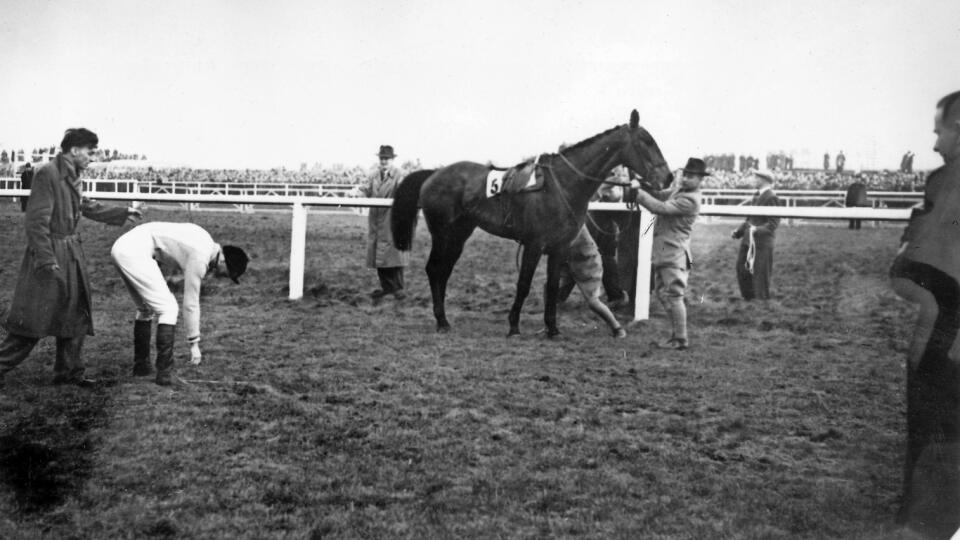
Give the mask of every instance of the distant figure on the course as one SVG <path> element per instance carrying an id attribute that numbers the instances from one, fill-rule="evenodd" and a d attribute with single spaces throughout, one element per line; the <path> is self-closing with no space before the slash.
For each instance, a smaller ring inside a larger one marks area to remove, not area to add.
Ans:
<path id="1" fill-rule="evenodd" d="M 676 186 L 651 195 L 640 189 L 640 183 L 636 179 L 631 182 L 635 191 L 635 201 L 657 216 L 654 228 L 652 260 L 654 272 L 656 294 L 671 322 L 672 332 L 669 339 L 654 344 L 659 348 L 681 350 L 687 349 L 689 345 L 684 297 L 692 262 L 690 247 L 691 232 L 700 210 L 701 198 L 699 187 L 703 178 L 709 175 L 703 160 L 690 157 Z"/>
<path id="2" fill-rule="evenodd" d="M 830 155 L 829 153 L 825 153 L 823 157 L 823 168 L 826 172 L 830 170 Z"/>
<path id="3" fill-rule="evenodd" d="M 867 187 L 863 182 L 857 181 L 848 187 L 845 198 L 845 207 L 870 207 L 871 205 L 867 196 Z M 850 219 L 848 228 L 852 230 L 857 230 L 861 229 L 861 224 L 862 220 L 858 219 Z"/>
<path id="4" fill-rule="evenodd" d="M 846 158 L 841 150 L 836 157 L 836 172 L 841 173 L 844 171 Z"/>
<path id="5" fill-rule="evenodd" d="M 736 273 L 738 285 L 743 298 L 747 300 L 759 299 L 769 300 L 775 238 L 775 232 L 779 224 L 780 218 L 768 216 L 749 216 L 732 234 L 732 238 L 741 240 L 736 263 Z M 772 176 L 759 172 L 753 172 L 757 190 L 749 205 L 754 206 L 779 206 L 779 200 L 772 189 L 774 181 Z"/>
<path id="6" fill-rule="evenodd" d="M 61 143 L 61 153 L 37 171 L 34 178 L 24 220 L 27 244 L 17 284 L 4 326 L 8 332 L 0 347 L 0 387 L 4 375 L 25 360 L 41 337 L 56 336 L 56 359 L 54 365 L 54 384 L 73 384 L 91 388 L 97 382 L 84 377 L 85 365 L 81 356 L 81 349 L 86 335 L 93 335 L 91 293 L 85 255 L 79 233 L 80 216 L 118 226 L 142 216 L 138 209 L 103 205 L 84 197 L 80 175 L 93 160 L 98 143 L 98 135 L 84 128 L 67 129 Z"/>
<path id="7" fill-rule="evenodd" d="M 31 189 L 33 178 L 35 171 L 29 162 L 23 166 L 20 177 L 21 182 L 20 189 L 29 190 Z M 29 196 L 22 196 L 20 199 L 20 204 L 22 212 L 25 212 L 29 198 Z"/>
<path id="8" fill-rule="evenodd" d="M 619 322 L 608 307 L 600 299 L 600 289 L 604 271 L 598 247 L 584 225 L 569 247 L 567 266 L 573 280 L 579 288 L 590 309 L 604 320 L 615 338 L 621 338 L 627 336 Z"/>
<path id="9" fill-rule="evenodd" d="M 398 300 L 404 299 L 404 268 L 409 262 L 409 251 L 398 251 L 394 246 L 390 226 L 391 207 L 374 207 L 369 209 L 366 260 L 367 267 L 376 269 L 381 286 L 370 294 L 375 303 L 390 293 Z M 377 198 L 393 198 L 397 186 L 402 178 L 402 171 L 391 163 L 396 156 L 392 146 L 382 145 L 378 151 L 379 165 L 368 177 L 359 190 L 363 196 Z"/>
<path id="10" fill-rule="evenodd" d="M 179 310 L 176 298 L 171 292 L 159 264 L 170 269 L 179 269 L 183 274 L 183 308 L 187 338 L 191 351 L 191 363 L 199 364 L 201 360 L 200 342 L 200 291 L 203 278 L 211 274 L 220 277 L 228 277 L 236 283 L 246 269 L 249 258 L 241 248 L 216 243 L 207 231 L 195 224 L 181 223 L 152 222 L 135 227 L 116 240 L 111 250 L 111 257 L 137 307 L 137 312 L 134 324 L 134 376 L 146 376 L 154 373 L 150 363 L 150 348 L 152 320 L 157 317 L 156 349 L 156 384 L 168 386 L 172 384 L 174 363 L 173 358 L 174 336 Z"/>
<path id="11" fill-rule="evenodd" d="M 947 95 L 937 103 L 935 117 L 936 142 L 934 148 L 943 158 L 945 165 L 931 173 L 926 184 L 923 207 L 914 210 L 901 239 L 901 246 L 890 270 L 894 291 L 903 298 L 919 305 L 919 314 L 915 324 L 907 359 L 907 439 L 903 491 L 897 522 L 923 538 L 948 539 L 960 528 L 960 344 L 957 339 L 960 332 L 960 227 L 956 218 L 960 213 L 960 91 Z"/>

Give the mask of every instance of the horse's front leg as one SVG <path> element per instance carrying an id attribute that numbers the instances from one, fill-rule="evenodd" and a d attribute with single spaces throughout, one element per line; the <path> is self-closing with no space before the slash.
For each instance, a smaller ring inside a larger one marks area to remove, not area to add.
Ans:
<path id="1" fill-rule="evenodd" d="M 523 250 L 520 270 L 517 285 L 515 300 L 508 317 L 510 328 L 508 337 L 520 334 L 519 322 L 522 306 L 529 292 L 531 284 L 534 274 L 542 253 L 542 249 L 538 246 L 524 245 Z"/>
<path id="2" fill-rule="evenodd" d="M 566 252 L 562 249 L 554 249 L 547 252 L 547 271 L 545 291 L 544 320 L 548 337 L 554 337 L 560 334 L 557 325 L 557 319 L 556 315 L 560 273 L 562 267 L 566 261 Z"/>

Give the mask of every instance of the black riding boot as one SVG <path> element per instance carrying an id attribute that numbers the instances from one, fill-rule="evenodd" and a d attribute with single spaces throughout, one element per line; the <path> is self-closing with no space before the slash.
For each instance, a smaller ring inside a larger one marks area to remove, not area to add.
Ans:
<path id="1" fill-rule="evenodd" d="M 134 355 L 133 376 L 147 376 L 154 373 L 153 367 L 150 361 L 151 321 L 146 321 L 136 320 L 134 327 Z"/>
<path id="2" fill-rule="evenodd" d="M 161 324 L 157 325 L 156 345 L 157 349 L 156 364 L 157 373 L 156 378 L 156 384 L 167 386 L 172 385 L 173 379 L 173 356 L 175 325 Z"/>

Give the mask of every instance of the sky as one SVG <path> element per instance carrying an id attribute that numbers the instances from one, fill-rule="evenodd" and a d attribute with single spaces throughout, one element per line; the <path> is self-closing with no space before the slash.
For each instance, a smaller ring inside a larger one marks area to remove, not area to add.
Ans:
<path id="1" fill-rule="evenodd" d="M 821 0 L 789 1 L 495 0 L 463 2 L 452 0 L 273 0 L 55 1 L 0 0 L 0 149 L 57 145 L 65 128 L 83 126 L 98 132 L 102 147 L 146 155 L 159 164 L 233 168 L 297 167 L 301 164 L 373 165 L 379 145 L 392 144 L 400 158 L 432 166 L 467 160 L 507 165 L 627 122 L 634 108 L 674 169 L 691 156 L 726 153 L 763 156 L 780 150 L 793 155 L 797 166 L 821 167 L 823 154 L 844 151 L 849 169 L 897 168 L 904 151 L 913 150 L 917 168 L 933 168 L 942 162 L 932 150 L 934 105 L 941 96 L 960 89 L 960 3 L 956 0 Z"/>

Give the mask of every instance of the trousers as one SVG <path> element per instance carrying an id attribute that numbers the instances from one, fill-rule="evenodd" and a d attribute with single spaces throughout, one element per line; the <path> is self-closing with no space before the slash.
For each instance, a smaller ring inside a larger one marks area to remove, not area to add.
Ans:
<path id="1" fill-rule="evenodd" d="M 56 354 L 54 368 L 55 379 L 65 381 L 81 379 L 85 370 L 85 364 L 81 355 L 81 350 L 84 342 L 86 331 L 74 337 L 56 337 Z M 0 379 L 8 372 L 14 369 L 27 358 L 40 339 L 9 333 L 0 344 Z"/>

